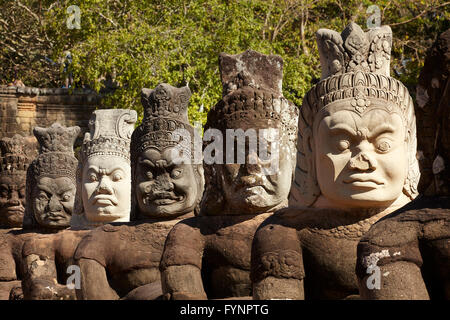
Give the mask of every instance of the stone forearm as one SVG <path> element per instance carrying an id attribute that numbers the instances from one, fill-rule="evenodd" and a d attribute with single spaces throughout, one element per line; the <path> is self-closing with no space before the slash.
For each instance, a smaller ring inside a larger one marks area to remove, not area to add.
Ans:
<path id="1" fill-rule="evenodd" d="M 174 300 L 182 300 L 191 299 L 196 300 L 203 299 L 207 299 L 203 286 L 201 271 L 198 267 L 191 265 L 178 265 L 176 266 L 169 266 L 161 273 L 163 294 L 164 293 L 167 298 Z"/>

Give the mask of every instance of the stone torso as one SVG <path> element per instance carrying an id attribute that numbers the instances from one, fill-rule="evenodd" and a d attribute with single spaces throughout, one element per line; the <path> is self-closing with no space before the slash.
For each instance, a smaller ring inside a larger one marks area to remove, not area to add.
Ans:
<path id="1" fill-rule="evenodd" d="M 218 299 L 234 297 L 246 297 L 251 296 L 252 292 L 250 277 L 251 253 L 253 238 L 258 226 L 272 213 L 266 213 L 257 215 L 201 216 L 187 219 L 176 225 L 170 234 L 166 243 L 164 254 L 160 267 L 164 270 L 171 266 L 195 266 L 202 271 L 200 283 L 209 299 Z"/>
<path id="2" fill-rule="evenodd" d="M 251 296 L 252 292 L 252 288 L 249 274 L 250 270 L 250 261 L 252 241 L 257 228 L 270 213 L 253 216 L 232 216 L 210 217 L 199 217 L 199 222 L 201 233 L 205 235 L 205 246 L 203 258 L 203 280 L 204 286 L 209 298 L 242 297 Z"/>
<path id="3" fill-rule="evenodd" d="M 288 208 L 277 213 L 265 221 L 255 236 L 253 252 L 252 277 L 254 282 L 266 277 L 271 276 L 281 279 L 297 279 L 303 281 L 304 299 L 353 299 L 358 297 L 358 283 L 355 273 L 357 245 L 361 237 L 379 217 L 377 215 L 364 219 L 358 219 L 359 212 L 347 213 L 329 209 L 297 208 Z"/>
<path id="4" fill-rule="evenodd" d="M 106 269 L 111 287 L 122 297 L 132 290 L 140 286 L 155 282 L 160 280 L 159 269 L 159 265 L 166 237 L 173 226 L 178 220 L 173 221 L 148 223 L 144 222 L 136 222 L 126 225 L 109 224 L 92 231 L 83 240 L 80 244 L 75 254 L 75 259 L 91 259 L 97 261 Z"/>

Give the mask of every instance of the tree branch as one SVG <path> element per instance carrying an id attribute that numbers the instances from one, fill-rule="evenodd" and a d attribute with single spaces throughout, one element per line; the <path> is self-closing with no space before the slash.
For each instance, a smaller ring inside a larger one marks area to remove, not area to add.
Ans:
<path id="1" fill-rule="evenodd" d="M 430 11 L 446 6 L 450 4 L 450 2 L 447 2 L 432 8 L 428 8 L 422 12 L 418 15 L 405 21 L 399 22 L 397 23 L 389 24 L 389 26 L 394 26 L 408 23 L 414 20 L 419 18 Z"/>

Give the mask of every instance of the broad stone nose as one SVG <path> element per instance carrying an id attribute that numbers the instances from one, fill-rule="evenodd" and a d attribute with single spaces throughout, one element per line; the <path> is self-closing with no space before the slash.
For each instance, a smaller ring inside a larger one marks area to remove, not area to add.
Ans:
<path id="1" fill-rule="evenodd" d="M 155 187 L 155 191 L 172 191 L 174 188 L 174 186 L 169 176 L 169 173 L 165 173 L 157 176 Z"/>
<path id="2" fill-rule="evenodd" d="M 56 195 L 52 195 L 49 202 L 49 211 L 52 212 L 57 212 L 62 210 L 63 208 L 57 196 Z"/>
<path id="3" fill-rule="evenodd" d="M 365 171 L 370 170 L 375 170 L 376 168 L 376 161 L 365 152 L 361 151 L 357 155 L 350 159 L 349 164 L 350 169 L 357 170 Z"/>
<path id="4" fill-rule="evenodd" d="M 255 151 L 252 151 L 247 155 L 246 160 L 245 166 L 246 170 L 249 174 L 260 174 L 262 171 L 262 166 L 261 161 Z"/>
<path id="5" fill-rule="evenodd" d="M 99 184 L 97 188 L 97 192 L 101 194 L 113 194 L 113 191 L 110 184 L 109 180 L 110 179 L 105 176 L 102 176 L 99 182 Z"/>

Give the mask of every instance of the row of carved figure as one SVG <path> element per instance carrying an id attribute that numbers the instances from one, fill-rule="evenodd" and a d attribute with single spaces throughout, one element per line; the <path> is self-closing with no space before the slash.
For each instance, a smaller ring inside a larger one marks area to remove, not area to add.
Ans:
<path id="1" fill-rule="evenodd" d="M 222 99 L 210 109 L 204 130 L 215 129 L 224 134 L 228 129 L 257 130 L 272 128 L 278 129 L 279 155 L 278 170 L 265 175 L 264 170 L 270 164 L 246 147 L 245 163 L 200 163 L 175 161 L 178 154 L 194 158 L 195 129 L 188 122 L 187 109 L 191 92 L 188 87 L 177 88 L 166 84 L 142 90 L 143 122 L 134 130 L 137 114 L 130 109 L 98 110 L 93 113 L 78 156 L 74 156 L 74 141 L 80 133 L 79 127 L 64 127 L 56 123 L 47 128 L 34 127 L 40 153 L 34 154 L 31 139 L 18 136 L 1 139 L 0 209 L 0 299 L 218 299 L 231 297 L 265 299 L 343 299 L 347 298 L 406 299 L 450 299 L 450 201 L 447 193 L 426 197 L 418 194 L 419 168 L 416 156 L 416 126 L 413 102 L 405 86 L 388 74 L 392 37 L 389 26 L 364 31 L 352 22 L 341 34 L 324 28 L 316 32 L 323 77 L 305 96 L 300 109 L 282 95 L 282 59 L 275 55 L 265 55 L 250 50 L 238 55 L 220 54 L 219 62 L 223 91 Z M 72 278 L 73 270 L 79 270 L 79 279 Z M 174 134 L 183 128 L 186 136 Z"/>

